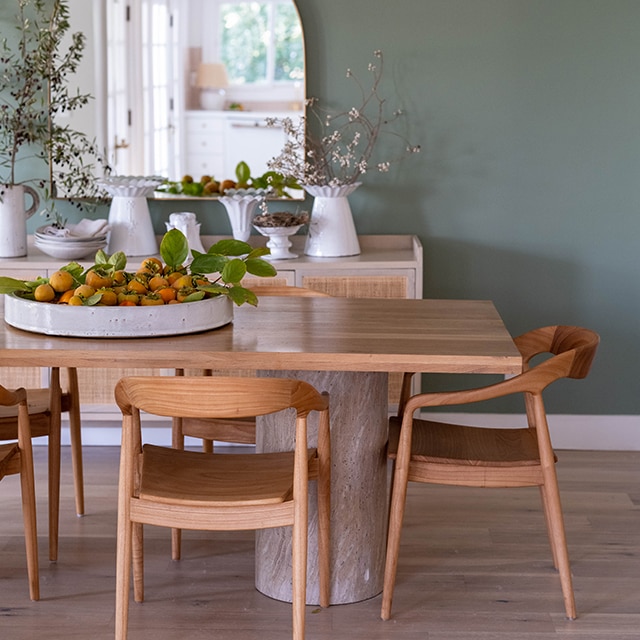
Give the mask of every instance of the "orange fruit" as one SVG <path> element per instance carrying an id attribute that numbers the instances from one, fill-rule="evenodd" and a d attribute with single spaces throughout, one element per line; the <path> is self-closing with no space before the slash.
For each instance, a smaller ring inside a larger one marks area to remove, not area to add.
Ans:
<path id="1" fill-rule="evenodd" d="M 155 293 L 162 298 L 165 303 L 168 303 L 176 300 L 177 291 L 173 288 L 169 286 L 164 286 L 156 290 Z"/>
<path id="2" fill-rule="evenodd" d="M 77 295 L 72 295 L 69 299 L 68 304 L 71 306 L 82 306 L 83 304 L 83 298 Z"/>
<path id="3" fill-rule="evenodd" d="M 176 280 L 186 274 L 180 271 L 170 271 L 167 275 L 166 273 L 166 278 L 170 285 L 174 285 L 173 284 Z"/>
<path id="4" fill-rule="evenodd" d="M 117 305 L 118 300 L 117 293 L 113 289 L 107 288 L 101 288 L 96 291 L 97 294 L 101 294 L 101 298 L 98 304 L 106 306 L 112 306 Z"/>
<path id="5" fill-rule="evenodd" d="M 161 273 L 163 269 L 163 264 L 161 260 L 157 258 L 152 256 L 153 257 L 148 257 L 143 260 L 140 265 L 139 271 L 145 271 L 154 274 Z"/>
<path id="6" fill-rule="evenodd" d="M 193 277 L 190 275 L 182 275 L 171 283 L 172 287 L 178 290 L 185 288 L 193 288 Z"/>
<path id="7" fill-rule="evenodd" d="M 155 275 L 149 279 L 148 286 L 151 291 L 155 291 L 162 287 L 164 287 L 169 284 L 167 279 L 160 275 Z"/>
<path id="8" fill-rule="evenodd" d="M 95 294 L 95 289 L 89 285 L 85 284 L 81 285 L 74 290 L 74 295 L 79 297 L 83 299 L 86 299 L 90 297 Z"/>
<path id="9" fill-rule="evenodd" d="M 110 287 L 112 284 L 112 277 L 108 274 L 102 270 L 97 269 L 91 269 L 86 273 L 85 278 L 85 284 L 90 286 L 97 290 L 101 288 Z"/>
<path id="10" fill-rule="evenodd" d="M 138 293 L 143 295 L 148 292 L 146 281 L 145 282 L 141 276 L 137 276 L 128 283 L 127 288 L 130 291 Z"/>
<path id="11" fill-rule="evenodd" d="M 70 289 L 64 292 L 63 292 L 59 299 L 58 298 L 58 303 L 64 304 L 68 304 L 70 299 L 74 294 L 74 289 Z"/>
<path id="12" fill-rule="evenodd" d="M 140 306 L 149 306 L 164 305 L 164 301 L 162 297 L 152 292 L 146 295 L 141 297 L 140 302 Z"/>
<path id="13" fill-rule="evenodd" d="M 138 303 L 140 295 L 131 291 L 126 291 L 118 294 L 117 295 L 118 304 L 120 305 L 124 302 L 130 303 L 135 307 Z"/>
<path id="14" fill-rule="evenodd" d="M 55 291 L 59 293 L 67 291 L 73 288 L 74 284 L 73 276 L 67 271 L 62 270 L 58 270 L 49 277 L 49 283 Z"/>
<path id="15" fill-rule="evenodd" d="M 118 306 L 137 306 L 136 303 L 129 300 L 125 300 L 123 301 L 118 303 Z"/>
<path id="16" fill-rule="evenodd" d="M 56 293 L 52 286 L 48 283 L 43 283 L 45 284 L 38 285 L 35 290 L 34 293 L 35 300 L 41 302 L 49 302 L 54 300 Z"/>
<path id="17" fill-rule="evenodd" d="M 114 285 L 125 285 L 128 280 L 127 274 L 123 269 L 118 271 L 114 272 L 112 279 Z"/>

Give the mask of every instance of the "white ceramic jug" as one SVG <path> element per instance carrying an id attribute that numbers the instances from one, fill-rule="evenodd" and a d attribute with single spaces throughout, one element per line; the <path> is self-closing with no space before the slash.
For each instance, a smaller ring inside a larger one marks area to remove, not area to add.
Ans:
<path id="1" fill-rule="evenodd" d="M 27 221 L 35 212 L 39 205 L 39 196 L 33 188 L 25 185 L 0 185 L 0 258 L 22 257 L 27 255 Z M 27 207 L 25 203 L 25 194 L 30 195 L 32 200 L 31 206 Z"/>
<path id="2" fill-rule="evenodd" d="M 197 223 L 197 219 L 195 213 L 189 212 L 176 212 L 169 215 L 169 222 L 165 223 L 168 231 L 172 229 L 176 229 L 182 232 L 187 239 L 189 247 L 188 261 L 192 261 L 191 249 L 204 253 L 205 251 L 200 238 L 200 229 L 201 225 Z"/>

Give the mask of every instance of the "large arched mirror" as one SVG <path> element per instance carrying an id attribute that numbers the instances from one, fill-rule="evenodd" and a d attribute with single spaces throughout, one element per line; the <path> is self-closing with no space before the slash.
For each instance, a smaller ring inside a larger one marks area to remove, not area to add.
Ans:
<path id="1" fill-rule="evenodd" d="M 96 98 L 97 140 L 107 150 L 109 162 L 118 175 L 160 175 L 179 182 L 186 173 L 198 181 L 207 174 L 218 180 L 235 179 L 235 167 L 241 159 L 249 165 L 252 177 L 261 175 L 267 170 L 266 161 L 281 151 L 285 138 L 282 128 L 265 126 L 267 117 L 299 117 L 303 115 L 305 91 L 303 33 L 298 11 L 292 0 L 93 0 L 96 83 L 93 92 Z M 71 0 L 72 11 L 89 10 L 84 0 Z"/>

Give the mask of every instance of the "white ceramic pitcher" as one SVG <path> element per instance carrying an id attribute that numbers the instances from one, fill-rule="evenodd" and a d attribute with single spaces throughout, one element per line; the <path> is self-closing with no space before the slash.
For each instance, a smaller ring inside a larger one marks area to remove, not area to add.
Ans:
<path id="1" fill-rule="evenodd" d="M 39 206 L 40 201 L 37 193 L 32 187 L 24 185 L 0 185 L 0 258 L 22 257 L 27 255 L 27 219 L 33 215 Z M 25 193 L 32 197 L 31 207 L 27 207 L 25 203 Z"/>
<path id="2" fill-rule="evenodd" d="M 187 260 L 190 262 L 192 258 L 191 248 L 205 254 L 205 250 L 200 239 L 200 229 L 201 225 L 197 221 L 195 213 L 189 212 L 176 212 L 169 215 L 169 222 L 165 223 L 168 231 L 172 229 L 177 229 L 183 233 L 188 240 L 189 250 Z"/>

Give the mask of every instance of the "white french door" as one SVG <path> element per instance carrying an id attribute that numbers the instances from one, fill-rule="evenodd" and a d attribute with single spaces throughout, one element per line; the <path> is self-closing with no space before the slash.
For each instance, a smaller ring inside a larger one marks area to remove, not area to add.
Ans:
<path id="1" fill-rule="evenodd" d="M 180 165 L 179 117 L 182 107 L 177 86 L 179 75 L 178 23 L 180 16 L 178 3 L 167 0 L 107 0 L 108 111 L 109 117 L 107 137 L 110 160 L 116 175 L 159 175 L 169 178 L 175 176 Z"/>

